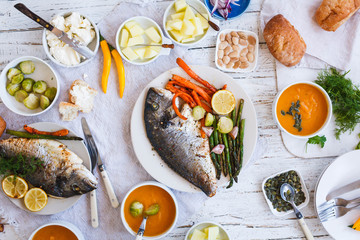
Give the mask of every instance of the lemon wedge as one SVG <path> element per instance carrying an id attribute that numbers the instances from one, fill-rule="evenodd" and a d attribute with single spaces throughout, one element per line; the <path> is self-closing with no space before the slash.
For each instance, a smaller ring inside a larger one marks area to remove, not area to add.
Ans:
<path id="1" fill-rule="evenodd" d="M 11 175 L 6 177 L 2 180 L 2 188 L 5 194 L 9 197 L 18 199 L 23 198 L 28 190 L 28 186 L 27 182 L 23 178 L 17 177 L 13 176 L 15 175 Z"/>
<path id="2" fill-rule="evenodd" d="M 24 201 L 26 208 L 30 210 L 31 211 L 36 212 L 42 210 L 46 205 L 48 201 L 48 199 L 47 195 L 44 190 L 43 190 L 39 188 L 32 188 L 27 192 L 25 196 Z"/>

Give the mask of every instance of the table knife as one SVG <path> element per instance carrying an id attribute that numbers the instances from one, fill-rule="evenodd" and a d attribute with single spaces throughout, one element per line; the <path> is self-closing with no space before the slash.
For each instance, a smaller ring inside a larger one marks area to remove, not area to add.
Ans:
<path id="1" fill-rule="evenodd" d="M 97 204 L 96 189 L 94 189 L 94 190 L 90 192 L 90 198 L 91 216 L 91 223 L 92 227 L 96 228 L 99 226 L 98 213 Z M 97 167 L 97 157 L 95 153 L 88 144 L 86 141 L 85 144 L 88 150 L 90 156 L 91 162 L 91 171 L 93 174 L 95 167 L 96 165 Z M 84 134 L 85 136 L 84 127 L 83 129 Z"/>
<path id="2" fill-rule="evenodd" d="M 332 199 L 340 196 L 344 194 L 352 191 L 356 189 L 360 189 L 360 180 L 354 182 L 341 187 L 331 192 L 326 196 L 326 200 L 328 201 Z"/>
<path id="3" fill-rule="evenodd" d="M 115 194 L 114 190 L 107 173 L 105 167 L 105 166 L 102 161 L 98 152 L 95 142 L 91 133 L 89 127 L 85 118 L 82 118 L 81 121 L 82 121 L 82 125 L 85 137 L 85 140 L 87 144 L 91 150 L 96 156 L 97 160 L 98 168 L 100 172 L 105 185 L 106 190 L 111 202 L 113 208 L 117 208 L 119 206 L 119 202 Z"/>
<path id="4" fill-rule="evenodd" d="M 66 33 L 53 26 L 49 23 L 43 19 L 41 18 L 30 10 L 23 4 L 21 3 L 17 3 L 19 4 L 14 5 L 14 7 L 25 15 L 33 20 L 54 34 L 62 41 L 67 44 L 84 57 L 88 59 L 89 59 L 95 55 L 95 53 L 91 50 L 85 46 L 82 46 L 81 43 L 74 38 L 72 39 L 69 38 Z"/>

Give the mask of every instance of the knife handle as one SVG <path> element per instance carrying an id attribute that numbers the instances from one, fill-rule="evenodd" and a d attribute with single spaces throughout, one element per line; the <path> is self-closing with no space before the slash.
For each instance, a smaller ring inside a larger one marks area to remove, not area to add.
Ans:
<path id="1" fill-rule="evenodd" d="M 94 190 L 90 192 L 90 196 L 91 210 L 91 223 L 93 228 L 97 228 L 99 225 L 98 218 L 97 201 L 96 194 L 96 190 Z"/>
<path id="2" fill-rule="evenodd" d="M 33 20 L 42 26 L 50 31 L 52 31 L 54 27 L 49 23 L 43 19 L 27 8 L 24 4 L 20 3 L 17 4 L 13 6 L 25 15 Z"/>
<path id="3" fill-rule="evenodd" d="M 117 208 L 119 206 L 119 202 L 116 196 L 112 185 L 110 181 L 107 173 L 103 165 L 100 165 L 99 168 L 103 181 L 104 181 L 108 196 L 109 196 L 111 203 L 113 208 Z"/>

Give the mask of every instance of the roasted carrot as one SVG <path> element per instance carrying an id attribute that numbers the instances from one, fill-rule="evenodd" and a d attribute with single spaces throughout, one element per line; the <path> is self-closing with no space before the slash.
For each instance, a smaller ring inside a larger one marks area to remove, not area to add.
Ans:
<path id="1" fill-rule="evenodd" d="M 69 131 L 66 129 L 62 129 L 54 132 L 42 131 L 38 130 L 27 125 L 24 125 L 24 131 L 25 129 L 28 133 L 35 134 L 49 135 L 56 136 L 64 136 L 68 135 Z"/>
<path id="2" fill-rule="evenodd" d="M 222 89 L 222 90 L 226 90 L 227 88 L 227 84 L 225 84 Z"/>
<path id="3" fill-rule="evenodd" d="M 191 93 L 194 99 L 197 104 L 197 105 L 202 106 L 202 104 L 199 97 L 197 93 L 193 90 Z"/>
<path id="4" fill-rule="evenodd" d="M 203 79 L 194 72 L 181 58 L 177 58 L 176 62 L 190 77 L 197 81 L 211 90 L 211 91 L 216 92 L 217 90 L 216 88 L 205 80 Z"/>
<path id="5" fill-rule="evenodd" d="M 183 95 L 179 96 L 181 98 L 191 106 L 189 107 L 193 107 L 192 108 L 196 106 L 196 104 L 192 97 L 188 94 L 188 96 Z M 182 91 L 174 86 L 172 82 L 169 82 L 165 87 L 165 88 L 173 93 L 181 93 Z"/>
<path id="6" fill-rule="evenodd" d="M 173 75 L 172 79 L 174 79 L 174 80 L 184 84 L 185 85 L 184 87 L 194 90 L 208 102 L 210 103 L 211 101 L 211 97 L 201 88 L 195 84 L 186 79 L 181 77 L 177 75 Z"/>
<path id="7" fill-rule="evenodd" d="M 183 92 L 178 92 L 177 94 L 176 92 L 172 100 L 172 105 L 175 112 L 181 119 L 186 120 L 188 119 L 182 115 L 178 109 L 176 105 L 176 99 L 179 95 L 180 96 L 184 95 L 182 96 L 189 95 Z M 191 97 L 190 95 L 189 97 Z"/>
<path id="8" fill-rule="evenodd" d="M 103 54 L 103 71 L 101 80 L 101 84 L 103 92 L 106 94 L 108 81 L 109 76 L 111 67 L 111 56 L 110 52 L 109 47 L 105 39 L 100 35 L 100 44 Z"/>
<path id="9" fill-rule="evenodd" d="M 205 118 L 203 118 L 199 121 L 201 122 L 201 126 L 200 130 L 201 134 L 201 137 L 204 138 L 206 137 L 206 135 L 202 128 L 203 127 L 205 126 Z"/>
<path id="10" fill-rule="evenodd" d="M 209 96 L 211 96 L 215 93 L 213 92 L 209 89 L 205 87 L 195 84 L 194 85 L 196 86 L 203 89 Z M 186 85 L 173 79 L 171 81 L 175 82 L 175 85 L 181 86 L 182 87 L 187 88 Z"/>

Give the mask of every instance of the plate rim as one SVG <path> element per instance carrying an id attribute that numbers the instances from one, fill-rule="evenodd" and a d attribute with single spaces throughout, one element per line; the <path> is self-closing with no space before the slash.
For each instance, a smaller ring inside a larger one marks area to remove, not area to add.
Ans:
<path id="1" fill-rule="evenodd" d="M 179 67 L 175 67 L 165 71 L 158 75 L 147 84 L 138 96 L 133 108 L 131 115 L 130 124 L 130 132 L 132 144 L 136 157 L 142 167 L 152 178 L 170 188 L 174 189 L 178 191 L 192 193 L 196 193 L 203 192 L 197 187 L 189 182 L 191 186 L 191 190 L 185 190 L 177 188 L 159 180 L 159 178 L 153 174 L 147 171 L 147 169 L 143 166 L 142 161 L 138 160 L 140 159 L 137 148 L 134 144 L 133 129 L 135 110 L 138 103 L 143 94 L 147 95 L 146 94 L 145 90 L 148 90 L 159 77 L 167 73 L 171 73 L 177 70 L 183 70 Z M 200 65 L 188 65 L 192 68 L 207 68 L 217 72 L 231 79 L 235 85 L 241 89 L 245 93 L 244 98 L 248 98 L 250 103 L 249 106 L 251 111 L 254 115 L 254 128 L 256 133 L 254 137 L 253 146 L 247 162 L 243 166 L 243 170 L 251 160 L 254 154 L 257 144 L 259 132 L 258 131 L 258 126 L 256 110 L 254 105 L 250 97 L 244 89 L 244 88 L 237 83 L 230 75 L 210 66 Z M 145 136 L 147 141 L 151 144 L 146 135 Z M 142 120 L 143 125 L 145 129 L 144 119 Z M 143 103 L 141 108 L 143 111 Z M 177 173 L 171 169 L 175 173 L 182 177 Z M 157 155 L 159 154 L 155 151 Z M 218 185 L 219 187 L 223 185 Z M 186 78 L 190 78 L 189 76 Z M 159 156 L 162 161 L 161 157 Z"/>

